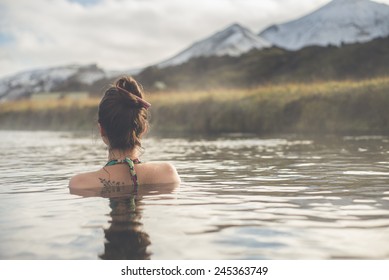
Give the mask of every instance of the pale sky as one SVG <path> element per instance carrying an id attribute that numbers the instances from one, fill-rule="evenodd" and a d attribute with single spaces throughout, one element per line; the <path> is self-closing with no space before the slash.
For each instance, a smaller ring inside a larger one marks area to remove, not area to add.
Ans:
<path id="1" fill-rule="evenodd" d="M 121 70 L 142 67 L 162 61 L 176 54 L 194 42 L 205 38 L 235 22 L 239 23 L 257 33 L 272 24 L 285 22 L 297 18 L 326 4 L 330 0 L 0 0 L 0 77 L 21 71 L 60 65 L 97 63 L 100 67 L 110 70 Z M 389 4 L 389 0 L 376 1 Z"/>

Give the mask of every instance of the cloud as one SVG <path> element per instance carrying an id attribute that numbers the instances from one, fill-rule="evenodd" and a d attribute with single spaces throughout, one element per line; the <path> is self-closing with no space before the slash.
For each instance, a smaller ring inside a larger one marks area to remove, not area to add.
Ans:
<path id="1" fill-rule="evenodd" d="M 257 32 L 271 24 L 283 22 L 300 16 L 325 4 L 327 0 L 222 0 L 74 0 L 2 0 L 0 8 L 0 75 L 8 74 L 25 69 L 75 63 L 97 63 L 104 68 L 113 69 L 128 69 L 140 67 L 155 63 L 170 57 L 194 42 L 208 36 L 234 22 L 238 22 Z"/>

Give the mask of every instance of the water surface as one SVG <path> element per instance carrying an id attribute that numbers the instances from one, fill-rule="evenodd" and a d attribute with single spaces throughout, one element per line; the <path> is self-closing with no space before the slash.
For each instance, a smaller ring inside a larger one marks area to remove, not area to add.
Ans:
<path id="1" fill-rule="evenodd" d="M 150 138 L 145 141 L 144 161 L 167 160 L 176 166 L 183 180 L 181 186 L 145 186 L 136 197 L 129 192 L 87 197 L 69 193 L 67 186 L 69 178 L 76 173 L 98 169 L 105 163 L 106 155 L 104 147 L 96 136 L 83 136 L 68 132 L 19 132 L 1 131 L 0 136 L 0 169 L 2 180 L 0 191 L 0 259 L 339 259 L 389 259 L 389 138 L 378 136 L 354 137 L 324 137 L 318 138 L 287 136 L 268 138 L 234 135 L 206 138 Z"/>

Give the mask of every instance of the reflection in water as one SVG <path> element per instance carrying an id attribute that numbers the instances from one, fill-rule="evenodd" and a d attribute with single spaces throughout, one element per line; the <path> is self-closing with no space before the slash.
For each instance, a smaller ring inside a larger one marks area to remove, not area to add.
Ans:
<path id="1" fill-rule="evenodd" d="M 151 258 L 147 248 L 151 243 L 149 235 L 143 230 L 141 205 L 143 196 L 148 196 L 152 195 L 157 196 L 171 193 L 178 185 L 173 184 L 164 184 L 166 185 L 147 186 L 143 186 L 135 193 L 132 186 L 106 186 L 102 188 L 70 189 L 71 194 L 87 197 L 94 197 L 98 196 L 109 199 L 109 206 L 111 210 L 109 214 L 110 218 L 110 226 L 104 230 L 105 241 L 103 254 L 99 255 L 99 258 L 107 260 L 146 260 Z"/>
<path id="2" fill-rule="evenodd" d="M 142 231 L 141 214 L 137 207 L 138 201 L 135 194 L 128 197 L 110 198 L 110 203 L 109 204 L 112 211 L 110 212 L 111 222 L 110 220 L 111 225 L 108 229 L 104 229 L 104 233 L 106 241 L 104 245 L 104 253 L 98 257 L 102 259 L 119 260 L 144 260 L 149 259 L 150 255 L 147 251 L 147 246 L 151 244 L 148 234 Z"/>

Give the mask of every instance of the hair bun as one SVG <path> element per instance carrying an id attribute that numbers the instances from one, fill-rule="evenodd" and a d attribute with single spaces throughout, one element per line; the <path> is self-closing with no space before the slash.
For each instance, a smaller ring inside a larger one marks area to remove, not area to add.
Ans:
<path id="1" fill-rule="evenodd" d="M 106 90 L 102 99 L 99 104 L 98 121 L 105 132 L 108 140 L 110 149 L 119 149 L 123 150 L 141 147 L 141 143 L 140 141 L 142 134 L 148 129 L 147 110 L 139 110 L 142 108 L 147 108 L 151 105 L 144 100 L 143 99 L 143 93 L 140 85 L 131 77 L 122 77 L 116 81 Z"/>
<path id="2" fill-rule="evenodd" d="M 115 86 L 126 90 L 127 91 L 133 94 L 139 96 L 137 97 L 143 98 L 142 90 L 140 85 L 131 77 L 121 77 L 116 81 Z"/>

